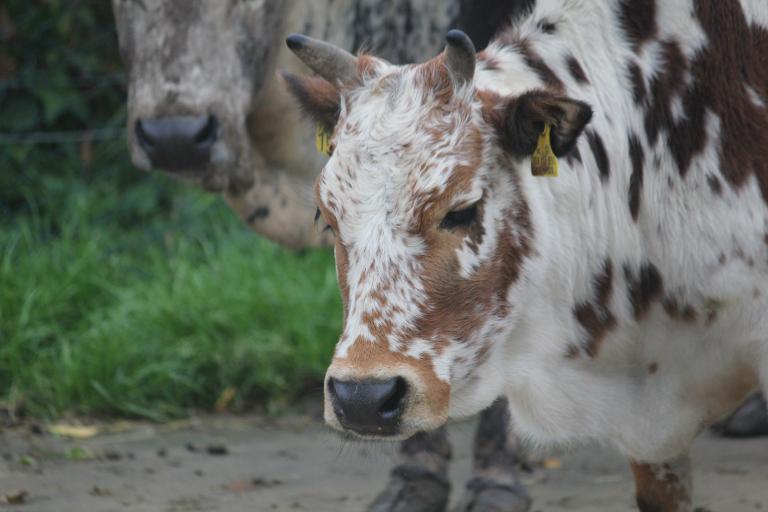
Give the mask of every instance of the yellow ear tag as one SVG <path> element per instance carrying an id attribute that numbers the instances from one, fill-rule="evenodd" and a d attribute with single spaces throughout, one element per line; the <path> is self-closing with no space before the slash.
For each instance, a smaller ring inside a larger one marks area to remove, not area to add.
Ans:
<path id="1" fill-rule="evenodd" d="M 537 145 L 531 158 L 531 171 L 534 176 L 543 177 L 558 177 L 558 161 L 551 147 L 550 135 L 551 126 L 548 122 L 543 131 L 538 137 Z"/>
<path id="2" fill-rule="evenodd" d="M 325 130 L 325 128 L 320 124 L 316 124 L 316 135 L 315 139 L 316 147 L 317 151 L 329 157 L 331 153 L 331 134 Z"/>

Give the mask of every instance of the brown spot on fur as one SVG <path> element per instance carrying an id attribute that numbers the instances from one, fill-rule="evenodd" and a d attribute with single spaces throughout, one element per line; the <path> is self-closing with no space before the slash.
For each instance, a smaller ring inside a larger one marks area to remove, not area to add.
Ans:
<path id="1" fill-rule="evenodd" d="M 665 297 L 662 301 L 662 306 L 670 318 L 688 323 L 695 323 L 697 316 L 696 310 L 689 304 L 686 304 L 681 307 L 677 300 L 671 297 Z"/>
<path id="2" fill-rule="evenodd" d="M 751 174 L 755 174 L 764 199 L 768 203 L 768 115 L 752 102 L 742 83 L 748 84 L 763 98 L 768 97 L 768 69 L 765 65 L 765 57 L 768 53 L 768 30 L 761 26 L 749 24 L 739 2 L 735 0 L 721 0 L 717 2 L 696 2 L 696 14 L 709 41 L 708 47 L 697 56 L 692 66 L 695 82 L 702 103 L 720 117 L 721 137 L 720 167 L 724 178 L 734 187 L 742 186 Z"/>
<path id="3" fill-rule="evenodd" d="M 652 375 L 658 372 L 658 363 L 654 362 L 648 365 L 648 373 Z"/>
<path id="4" fill-rule="evenodd" d="M 721 195 L 722 191 L 722 187 L 720 181 L 718 177 L 710 173 L 707 178 L 707 182 L 713 194 L 717 195 Z"/>
<path id="5" fill-rule="evenodd" d="M 756 177 L 763 197 L 768 203 L 768 115 L 751 100 L 746 85 L 763 97 L 768 97 L 768 67 L 761 65 L 768 50 L 768 29 L 749 24 L 737 0 L 724 0 L 716 2 L 695 2 L 695 12 L 707 37 L 708 45 L 696 53 L 691 63 L 687 61 L 678 42 L 671 40 L 663 41 L 661 49 L 661 66 L 651 82 L 650 93 L 650 105 L 646 113 L 645 126 L 650 144 L 655 144 L 662 129 L 667 133 L 670 149 L 678 166 L 681 176 L 685 176 L 695 155 L 701 153 L 707 142 L 705 112 L 710 111 L 718 117 L 720 129 L 720 167 L 723 177 L 734 188 L 740 188 L 753 173 Z M 671 111 L 672 102 L 677 98 L 682 102 L 683 116 L 678 120 L 673 119 Z M 693 80 L 685 80 L 689 71 Z"/>
<path id="6" fill-rule="evenodd" d="M 569 71 L 574 79 L 578 82 L 584 84 L 588 84 L 589 81 L 582 67 L 578 61 L 573 55 L 569 55 L 566 60 Z"/>
<path id="7" fill-rule="evenodd" d="M 599 170 L 601 181 L 605 182 L 608 180 L 610 173 L 610 168 L 608 156 L 605 147 L 601 138 L 594 130 L 588 130 L 586 133 L 589 144 Z"/>
<path id="8" fill-rule="evenodd" d="M 606 259 L 603 264 L 602 271 L 593 278 L 592 282 L 594 295 L 592 299 L 576 305 L 573 310 L 574 316 L 588 336 L 584 341 L 583 346 L 588 356 L 592 358 L 596 357 L 602 343 L 609 332 L 617 325 L 617 321 L 608 306 L 612 294 L 613 284 L 613 266 L 611 260 Z"/>
<path id="9" fill-rule="evenodd" d="M 495 57 L 490 55 L 485 51 L 484 51 L 477 54 L 478 62 L 484 64 L 486 70 L 491 71 L 500 71 L 501 67 L 500 61 Z"/>
<path id="10" fill-rule="evenodd" d="M 636 274 L 628 265 L 624 265 L 624 273 L 627 284 L 627 291 L 629 300 L 633 307 L 634 315 L 635 319 L 639 321 L 645 316 L 654 301 L 658 299 L 662 291 L 662 279 L 656 267 L 651 263 L 644 263 Z"/>
<path id="11" fill-rule="evenodd" d="M 640 142 L 636 135 L 631 133 L 629 136 L 629 153 L 632 166 L 632 173 L 630 177 L 629 190 L 629 207 L 631 215 L 636 222 L 638 218 L 643 180 L 643 175 L 644 153 Z"/>
<path id="12" fill-rule="evenodd" d="M 634 51 L 638 51 L 643 44 L 654 37 L 657 31 L 656 16 L 656 5 L 655 0 L 621 0 L 619 4 L 619 20 L 628 40 L 632 44 Z"/>
<path id="13" fill-rule="evenodd" d="M 631 62 L 629 65 L 628 70 L 633 92 L 633 99 L 637 105 L 641 105 L 646 101 L 647 93 L 645 82 L 639 65 L 635 62 Z"/>
<path id="14" fill-rule="evenodd" d="M 522 56 L 527 65 L 536 72 L 539 77 L 546 86 L 553 89 L 558 92 L 564 91 L 564 84 L 547 64 L 540 57 L 531 46 L 529 42 L 525 40 L 517 40 L 514 44 Z"/>
<path id="15" fill-rule="evenodd" d="M 569 344 L 566 351 L 565 357 L 569 359 L 574 359 L 578 358 L 580 351 L 579 347 L 577 345 L 571 344 Z"/>

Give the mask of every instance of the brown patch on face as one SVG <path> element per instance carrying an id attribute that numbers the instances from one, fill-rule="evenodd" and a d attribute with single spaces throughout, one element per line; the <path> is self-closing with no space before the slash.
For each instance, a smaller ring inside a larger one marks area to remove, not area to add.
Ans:
<path id="1" fill-rule="evenodd" d="M 636 135 L 631 133 L 629 136 L 629 153 L 632 166 L 632 173 L 630 177 L 629 192 L 629 208 L 633 219 L 637 221 L 639 213 L 641 192 L 642 192 L 644 155 L 642 147 L 640 142 Z"/>
<path id="2" fill-rule="evenodd" d="M 419 79 L 418 82 L 424 92 L 424 102 L 432 100 L 440 104 L 448 104 L 454 95 L 454 87 L 449 73 L 445 65 L 444 53 L 417 67 L 417 71 Z"/>
<path id="3" fill-rule="evenodd" d="M 613 265 L 611 260 L 606 259 L 603 264 L 603 270 L 592 279 L 593 289 L 593 299 L 576 305 L 573 310 L 574 317 L 588 335 L 582 345 L 588 356 L 592 358 L 596 357 L 602 343 L 609 332 L 617 326 L 617 320 L 608 307 L 612 294 L 613 286 Z"/>
<path id="4" fill-rule="evenodd" d="M 610 174 L 610 168 L 608 156 L 605 147 L 601 138 L 594 130 L 588 130 L 586 133 L 589 144 L 599 170 L 601 181 L 605 183 L 608 179 Z"/>
<path id="5" fill-rule="evenodd" d="M 583 69 L 577 59 L 573 55 L 569 55 L 566 60 L 569 71 L 574 79 L 578 82 L 584 84 L 588 84 L 589 81 Z"/>
<path id="6" fill-rule="evenodd" d="M 423 279 L 429 312 L 421 317 L 413 329 L 413 335 L 426 339 L 449 338 L 461 341 L 469 339 L 489 316 L 505 316 L 510 306 L 506 299 L 508 288 L 519 279 L 524 259 L 531 253 L 530 243 L 533 233 L 529 209 L 521 197 L 519 202 L 505 212 L 496 250 L 472 275 L 466 278 L 461 276 L 461 269 L 455 252 L 463 242 L 464 237 L 452 237 L 435 230 L 423 234 L 428 247 L 423 262 Z M 478 347 L 476 364 L 486 356 L 488 347 Z"/>
<path id="7" fill-rule="evenodd" d="M 619 20 L 628 40 L 633 45 L 633 50 L 637 52 L 644 43 L 650 40 L 655 36 L 657 31 L 656 16 L 656 4 L 655 0 L 622 0 L 619 4 Z"/>
<path id="8" fill-rule="evenodd" d="M 654 362 L 648 365 L 648 373 L 652 375 L 658 372 L 658 363 Z"/>
<path id="9" fill-rule="evenodd" d="M 691 503 L 690 485 L 686 484 L 690 481 L 690 472 L 682 470 L 679 475 L 670 464 L 653 465 L 631 461 L 631 467 L 635 481 L 637 506 L 641 512 L 676 512 L 688 509 L 686 505 Z"/>
<path id="10" fill-rule="evenodd" d="M 670 318 L 688 323 L 694 323 L 697 318 L 697 314 L 694 308 L 689 304 L 680 305 L 676 299 L 671 297 L 665 297 L 662 301 L 662 305 L 665 311 Z"/>
<path id="11" fill-rule="evenodd" d="M 639 65 L 635 62 L 630 62 L 628 69 L 629 77 L 632 85 L 633 97 L 635 104 L 640 105 L 645 103 L 647 96 L 647 92 L 645 82 Z"/>
<path id="12" fill-rule="evenodd" d="M 660 297 L 662 290 L 662 279 L 656 267 L 651 263 L 644 263 L 636 274 L 628 265 L 624 265 L 624 273 L 627 284 L 627 291 L 629 300 L 632 305 L 635 319 L 639 321 L 647 314 L 653 302 Z"/>

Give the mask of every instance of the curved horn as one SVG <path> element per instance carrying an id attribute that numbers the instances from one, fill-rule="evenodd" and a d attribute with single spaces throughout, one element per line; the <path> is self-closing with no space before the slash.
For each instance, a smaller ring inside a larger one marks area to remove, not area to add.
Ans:
<path id="1" fill-rule="evenodd" d="M 311 38 L 300 34 L 290 34 L 286 40 L 287 46 L 300 60 L 324 79 L 334 84 L 338 82 L 345 83 L 349 82 L 355 78 L 357 66 L 357 58 L 350 53 L 329 43 Z"/>
<path id="2" fill-rule="evenodd" d="M 462 30 L 452 30 L 447 33 L 446 37 L 447 45 L 445 49 L 445 64 L 450 74 L 454 81 L 460 84 L 468 83 L 472 81 L 475 69 L 476 59 L 476 50 L 470 38 Z"/>

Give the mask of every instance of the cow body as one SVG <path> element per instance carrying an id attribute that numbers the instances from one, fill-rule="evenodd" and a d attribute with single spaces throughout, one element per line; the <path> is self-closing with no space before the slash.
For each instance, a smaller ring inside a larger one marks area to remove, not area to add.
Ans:
<path id="1" fill-rule="evenodd" d="M 595 113 L 577 147 L 583 161 L 567 156 L 558 179 L 542 179 L 520 171 L 521 193 L 531 211 L 531 254 L 519 280 L 526 284 L 510 288 L 509 303 L 526 305 L 509 333 L 504 385 L 519 427 L 536 440 L 566 442 L 578 437 L 613 440 L 637 460 L 659 461 L 681 452 L 701 429 L 733 408 L 758 385 L 759 364 L 768 341 L 768 169 L 766 145 L 768 138 L 768 75 L 758 76 L 761 51 L 768 51 L 765 3 L 745 1 L 744 20 L 754 36 L 729 22 L 739 18 L 739 6 L 710 6 L 714 12 L 704 13 L 707 2 L 698 2 L 698 18 L 693 2 L 658 2 L 649 39 L 631 45 L 621 24 L 621 6 L 599 8 L 588 2 L 564 2 L 561 9 L 542 1 L 532 17 L 518 27 L 514 38 L 526 41 L 564 85 L 564 94 L 590 103 Z M 547 87 L 539 75 L 535 85 L 516 78 L 531 73 L 523 58 L 503 42 L 488 50 L 486 60 L 499 60 L 501 69 L 477 72 L 477 88 L 518 96 L 531 87 Z M 458 409 L 484 392 L 469 386 L 465 396 L 452 397 Z M 541 31 L 542 19 L 556 23 L 557 35 Z M 633 66 L 641 68 L 640 83 L 632 82 Z M 574 58 L 588 82 L 570 68 Z M 734 72 L 741 60 L 749 75 Z M 725 30 L 732 32 L 719 41 L 714 33 Z M 754 145 L 727 138 L 754 138 Z M 681 53 L 679 61 L 668 58 L 672 51 Z M 647 91 L 641 99 L 636 88 Z M 726 131 L 722 124 L 737 124 Z"/>
<path id="2" fill-rule="evenodd" d="M 768 5 L 759 0 L 538 1 L 529 16 L 504 33 L 470 64 L 466 41 L 454 33 L 444 54 L 420 66 L 394 66 L 368 55 L 355 60 L 354 70 L 338 78 L 325 74 L 326 83 L 289 78 L 300 102 L 334 128 L 334 152 L 315 186 L 319 208 L 336 235 L 337 270 L 345 306 L 345 327 L 327 376 L 326 422 L 367 437 L 396 437 L 443 424 L 446 418 L 476 413 L 500 394 L 507 395 L 517 430 L 540 444 L 592 440 L 613 442 L 633 460 L 641 510 L 690 510 L 686 454 L 693 437 L 768 379 L 768 77 L 764 63 L 768 50 Z M 546 125 L 561 166 L 558 178 L 535 177 L 530 172 L 530 158 Z M 339 99 L 337 117 L 315 108 L 334 91 Z M 300 57 L 315 43 L 295 38 L 288 41 Z M 354 411 L 383 395 L 369 419 Z M 342 64 L 350 59 L 329 52 L 327 59 Z M 366 395 L 358 404 L 349 388 Z"/>

